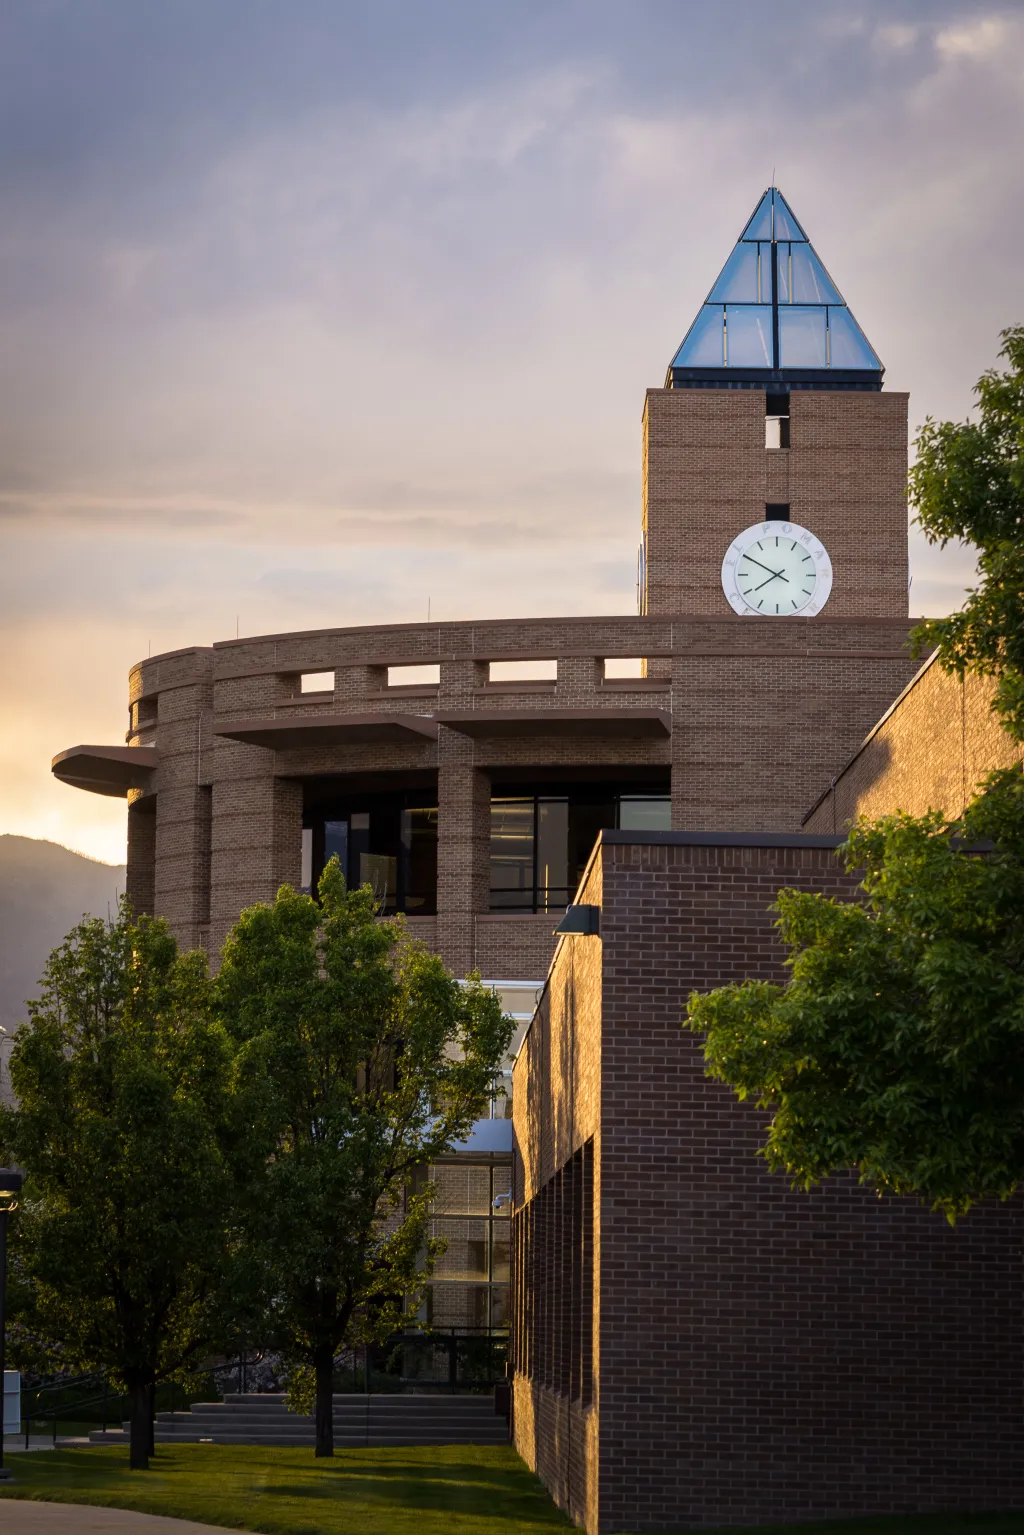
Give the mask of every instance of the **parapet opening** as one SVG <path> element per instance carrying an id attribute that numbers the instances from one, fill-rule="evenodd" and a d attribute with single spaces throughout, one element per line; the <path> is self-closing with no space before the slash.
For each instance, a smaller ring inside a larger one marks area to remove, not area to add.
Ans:
<path id="1" fill-rule="evenodd" d="M 302 694 L 312 693 L 329 692 L 333 693 L 335 685 L 335 673 L 332 671 L 304 672 L 300 674 L 300 690 Z"/>
<path id="2" fill-rule="evenodd" d="M 409 686 L 438 686 L 440 681 L 440 664 L 403 665 L 387 666 L 387 684 L 389 688 Z"/>
<path id="3" fill-rule="evenodd" d="M 603 676 L 605 680 L 626 679 L 637 679 L 645 676 L 645 671 L 643 658 L 608 657 L 603 660 Z"/>

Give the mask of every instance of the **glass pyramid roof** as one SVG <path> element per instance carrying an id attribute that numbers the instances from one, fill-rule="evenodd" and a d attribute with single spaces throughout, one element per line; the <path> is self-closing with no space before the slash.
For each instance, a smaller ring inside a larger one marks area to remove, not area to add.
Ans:
<path id="1" fill-rule="evenodd" d="M 775 381 L 831 388 L 843 387 L 880 388 L 883 367 L 779 189 L 773 186 L 765 191 L 670 365 L 668 383 L 674 387 L 721 382 L 760 384 Z"/>

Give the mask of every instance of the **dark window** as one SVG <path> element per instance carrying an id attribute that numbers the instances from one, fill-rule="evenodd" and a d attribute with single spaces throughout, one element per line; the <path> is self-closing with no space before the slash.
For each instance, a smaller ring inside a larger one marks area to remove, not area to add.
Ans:
<path id="1" fill-rule="evenodd" d="M 327 862 L 336 855 L 350 889 L 371 884 L 385 911 L 401 911 L 413 915 L 430 915 L 436 911 L 437 813 L 436 805 L 410 803 L 410 793 L 367 796 L 337 803 L 312 823 L 312 871 L 314 888 Z"/>
<path id="2" fill-rule="evenodd" d="M 786 522 L 790 521 L 790 505 L 781 503 L 768 503 L 765 507 L 765 521 L 771 521 L 775 520 Z"/>
<path id="3" fill-rule="evenodd" d="M 562 910 L 570 903 L 599 833 L 604 829 L 660 830 L 670 828 L 670 800 L 668 794 L 615 786 L 565 786 L 559 793 L 494 793 L 491 805 L 490 909 L 541 912 Z"/>

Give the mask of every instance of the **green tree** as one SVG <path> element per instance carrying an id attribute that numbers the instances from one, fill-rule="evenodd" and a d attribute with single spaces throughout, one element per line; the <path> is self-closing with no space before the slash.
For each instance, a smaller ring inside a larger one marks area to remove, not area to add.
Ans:
<path id="1" fill-rule="evenodd" d="M 1024 780 L 1016 769 L 992 774 L 986 791 L 951 829 L 936 812 L 919 818 L 898 814 L 853 829 L 844 849 L 848 867 L 863 872 L 862 901 L 844 902 L 788 889 L 777 896 L 778 930 L 790 950 L 788 983 L 747 982 L 689 998 L 688 1027 L 705 1034 L 707 1072 L 772 1113 L 764 1153 L 769 1165 L 805 1188 L 842 1169 L 856 1168 L 862 1181 L 883 1194 L 918 1194 L 952 1219 L 983 1197 L 1007 1198 L 1024 1179 Z"/>
<path id="2" fill-rule="evenodd" d="M 71 1367 L 109 1373 L 127 1392 L 130 1405 L 130 1465 L 145 1470 L 152 1450 L 152 1397 L 156 1382 L 180 1372 L 208 1343 L 218 1281 L 227 1250 L 231 1183 L 231 1051 L 229 1037 L 211 1018 L 209 981 L 202 953 L 180 955 L 164 921 L 135 920 L 124 902 L 114 922 L 86 918 L 50 956 L 27 1022 L 17 1032 L 10 1065 L 18 1108 L 3 1110 L 0 1123 L 2 1149 L 29 1173 L 18 1225 L 18 1272 L 34 1291 L 33 1320 L 59 1348 L 62 1360 Z"/>
<path id="3" fill-rule="evenodd" d="M 1024 325 L 1004 330 L 1000 355 L 1011 364 L 1007 372 L 987 371 L 974 387 L 978 403 L 977 420 L 962 423 L 926 421 L 916 438 L 916 460 L 910 474 L 910 490 L 918 522 L 930 542 L 942 544 L 963 539 L 977 548 L 980 582 L 961 610 L 946 618 L 925 621 L 914 634 L 919 649 L 938 647 L 940 665 L 958 675 L 972 673 L 997 679 L 994 707 L 1012 737 L 1024 741 Z"/>
<path id="4" fill-rule="evenodd" d="M 423 946 L 410 940 L 401 919 L 380 920 L 371 888 L 347 891 L 336 860 L 331 860 L 319 884 L 320 904 L 284 885 L 273 904 L 245 910 L 226 944 L 217 989 L 219 1012 L 238 1044 L 240 1077 L 259 1109 L 267 1156 L 262 1182 L 254 1193 L 249 1238 L 264 1276 L 268 1329 L 293 1372 L 293 1400 L 305 1378 L 315 1383 L 316 1455 L 333 1455 L 332 1397 L 334 1360 L 342 1345 L 384 1337 L 393 1331 L 429 1272 L 433 1249 L 425 1239 L 430 1188 L 413 1188 L 416 1171 L 452 1147 L 484 1109 L 495 1073 L 508 1049 L 512 1027 L 494 995 L 477 984 L 461 986 Z"/>

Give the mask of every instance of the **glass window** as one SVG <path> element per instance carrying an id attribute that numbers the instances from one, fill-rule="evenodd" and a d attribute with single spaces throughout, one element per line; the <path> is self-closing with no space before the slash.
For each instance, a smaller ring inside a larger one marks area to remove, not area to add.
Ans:
<path id="1" fill-rule="evenodd" d="M 772 236 L 772 197 L 770 190 L 765 192 L 752 217 L 743 232 L 741 239 L 746 240 L 770 240 Z"/>
<path id="2" fill-rule="evenodd" d="M 533 910 L 534 901 L 534 831 L 535 801 L 531 798 L 491 799 L 490 883 L 492 908 Z"/>
<path id="3" fill-rule="evenodd" d="M 671 830 L 671 801 L 669 797 L 644 796 L 624 797 L 619 800 L 619 828 L 623 830 Z"/>
<path id="4" fill-rule="evenodd" d="M 882 365 L 848 309 L 831 307 L 828 312 L 830 351 L 830 366 L 834 368 L 863 369 L 879 369 Z"/>
<path id="5" fill-rule="evenodd" d="M 724 309 L 718 305 L 705 304 L 699 312 L 674 359 L 674 365 L 682 367 L 699 366 L 720 367 L 724 365 L 723 339 L 723 319 Z"/>
<path id="6" fill-rule="evenodd" d="M 793 307 L 779 309 L 780 366 L 784 368 L 823 368 L 827 367 L 826 346 L 826 308 Z"/>
<path id="7" fill-rule="evenodd" d="M 783 302 L 781 277 L 783 264 L 783 250 L 787 251 L 786 262 L 790 296 L 787 301 L 794 303 L 842 303 L 841 297 L 828 275 L 823 265 L 808 243 L 779 246 L 780 302 Z"/>
<path id="8" fill-rule="evenodd" d="M 708 301 L 723 302 L 731 301 L 753 303 L 758 301 L 758 245 L 740 242 L 734 249 L 730 258 L 711 291 Z"/>
<path id="9" fill-rule="evenodd" d="M 568 845 L 569 803 L 567 798 L 541 799 L 538 803 L 537 832 L 537 904 L 539 910 L 556 910 L 567 905 L 569 900 Z"/>
<path id="10" fill-rule="evenodd" d="M 726 355 L 728 367 L 772 368 L 773 364 L 772 309 L 770 305 L 730 306 L 726 310 Z"/>
<path id="11" fill-rule="evenodd" d="M 404 870 L 404 910 L 412 914 L 433 908 L 436 890 L 438 817 L 437 809 L 432 807 L 416 807 L 402 810 L 401 835 Z"/>
<path id="12" fill-rule="evenodd" d="M 776 241 L 789 240 L 806 241 L 806 236 L 782 195 L 777 189 L 773 189 L 774 207 L 774 224 L 773 233 Z"/>
<path id="13" fill-rule="evenodd" d="M 760 243 L 758 247 L 758 288 L 757 299 L 759 303 L 768 304 L 772 303 L 772 262 L 771 257 L 772 247 L 770 243 Z"/>
<path id="14" fill-rule="evenodd" d="M 333 856 L 337 856 L 343 874 L 347 881 L 349 877 L 348 854 L 348 840 L 349 824 L 347 820 L 334 820 L 324 822 L 324 868 Z"/>
<path id="15" fill-rule="evenodd" d="M 360 886 L 368 884 L 372 887 L 377 900 L 386 906 L 394 904 L 397 893 L 397 857 L 385 854 L 363 852 L 359 856 L 359 870 L 358 881 Z"/>

